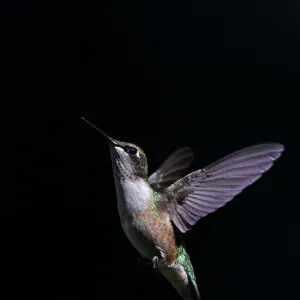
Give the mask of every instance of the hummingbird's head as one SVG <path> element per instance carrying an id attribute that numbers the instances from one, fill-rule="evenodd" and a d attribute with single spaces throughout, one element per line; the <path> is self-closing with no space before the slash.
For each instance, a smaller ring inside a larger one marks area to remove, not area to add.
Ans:
<path id="1" fill-rule="evenodd" d="M 131 143 L 124 142 L 118 141 L 112 138 L 105 134 L 105 133 L 89 122 L 86 119 L 82 118 L 85 121 L 90 125 L 99 131 L 105 137 L 109 144 L 111 156 L 113 171 L 116 177 L 121 181 L 127 179 L 131 179 L 142 178 L 146 180 L 148 175 L 148 168 L 147 159 L 145 154 L 141 148 Z"/>
<path id="2" fill-rule="evenodd" d="M 131 179 L 140 178 L 147 179 L 148 174 L 148 170 L 147 159 L 145 154 L 141 148 L 133 144 L 125 142 L 121 142 L 110 138 L 109 143 L 112 162 L 114 173 L 119 180 Z"/>

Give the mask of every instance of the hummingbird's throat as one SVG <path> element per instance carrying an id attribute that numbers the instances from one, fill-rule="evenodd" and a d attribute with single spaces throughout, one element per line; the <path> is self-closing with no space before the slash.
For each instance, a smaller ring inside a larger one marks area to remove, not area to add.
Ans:
<path id="1" fill-rule="evenodd" d="M 119 147 L 114 147 L 110 147 L 111 156 L 113 171 L 115 176 L 117 180 L 123 181 L 127 179 L 131 179 L 135 176 L 133 176 L 132 167 L 130 164 L 124 157 L 120 152 L 125 150 Z"/>

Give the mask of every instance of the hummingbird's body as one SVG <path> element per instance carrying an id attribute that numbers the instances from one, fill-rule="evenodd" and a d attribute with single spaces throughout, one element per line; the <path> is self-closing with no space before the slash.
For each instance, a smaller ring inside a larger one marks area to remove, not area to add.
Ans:
<path id="1" fill-rule="evenodd" d="M 117 191 L 118 209 L 122 227 L 127 236 L 134 246 L 135 246 L 142 256 L 151 259 L 158 254 L 158 250 L 154 241 L 158 234 L 163 228 L 167 228 L 170 222 L 166 214 L 162 215 L 157 215 L 156 201 L 159 201 L 160 195 L 152 190 L 148 183 L 141 179 L 137 179 L 136 182 L 132 182 L 128 179 L 121 183 L 116 183 Z"/>
<path id="2" fill-rule="evenodd" d="M 121 179 L 117 171 L 114 176 L 117 195 L 118 210 L 122 227 L 127 237 L 133 245 L 144 258 L 151 260 L 155 258 L 159 259 L 157 266 L 159 270 L 170 282 L 181 296 L 185 299 L 194 299 L 194 295 L 199 299 L 199 295 L 194 273 L 191 263 L 181 239 L 176 238 L 173 226 L 168 212 L 163 210 L 162 204 L 164 195 L 153 190 L 150 186 L 148 182 L 141 178 Z"/>
<path id="3" fill-rule="evenodd" d="M 190 164 L 193 158 L 193 154 L 190 148 L 181 148 L 168 157 L 160 167 L 149 178 L 147 160 L 143 150 L 134 144 L 122 142 L 112 139 L 102 132 L 109 141 L 114 177 L 117 195 L 118 210 L 122 227 L 127 237 L 144 259 L 152 260 L 153 264 L 185 300 L 195 300 L 200 298 L 193 268 L 182 238 L 181 234 L 191 229 L 201 218 L 223 206 L 237 195 L 245 188 L 255 182 L 265 172 L 270 169 L 275 160 L 279 158 L 284 148 L 280 143 L 267 143 L 251 146 L 235 152 L 202 169 L 198 170 L 183 177 L 183 172 Z M 99 129 L 85 120 L 87 122 L 101 132 Z"/>

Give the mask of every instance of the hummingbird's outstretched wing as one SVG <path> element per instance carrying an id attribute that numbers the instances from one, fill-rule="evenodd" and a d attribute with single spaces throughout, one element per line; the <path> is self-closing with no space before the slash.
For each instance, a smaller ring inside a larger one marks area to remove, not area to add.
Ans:
<path id="1" fill-rule="evenodd" d="M 189 147 L 184 147 L 178 149 L 172 153 L 150 177 L 148 181 L 152 188 L 158 190 L 168 186 L 180 178 L 185 175 L 184 172 L 189 166 L 193 159 L 193 152 Z"/>
<path id="2" fill-rule="evenodd" d="M 181 232 L 186 232 L 201 218 L 223 206 L 231 200 L 245 188 L 253 183 L 260 178 L 263 173 L 270 169 L 276 159 L 278 159 L 284 150 L 284 146 L 277 143 L 266 143 L 248 147 L 230 154 L 206 167 L 190 174 L 172 184 L 163 191 L 172 206 L 171 219 Z"/>

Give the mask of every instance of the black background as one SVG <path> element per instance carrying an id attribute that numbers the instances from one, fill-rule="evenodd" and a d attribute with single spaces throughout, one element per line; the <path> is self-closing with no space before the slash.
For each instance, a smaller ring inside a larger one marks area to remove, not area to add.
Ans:
<path id="1" fill-rule="evenodd" d="M 10 201 L 4 201 L 2 222 L 3 276 L 3 299 L 13 299 L 16 295 L 33 299 L 92 299 L 129 297 L 133 299 L 180 299 L 171 286 L 151 269 L 146 267 L 123 233 L 118 218 L 115 193 L 108 147 L 99 134 L 80 119 L 83 115 L 114 138 L 135 143 L 146 151 L 151 172 L 176 148 L 187 145 L 194 149 L 196 158 L 192 169 L 199 168 L 239 148 L 263 141 L 276 141 L 285 145 L 286 151 L 271 170 L 224 208 L 200 221 L 196 227 L 185 236 L 203 300 L 216 299 L 295 299 L 299 297 L 297 286 L 299 279 L 299 195 L 292 190 L 297 184 L 296 170 L 298 133 L 299 69 L 299 12 L 295 1 L 263 1 L 217 1 L 103 2 L 61 4 L 48 1 L 10 1 L 1 12 L 1 21 L 6 31 L 2 41 L 5 52 L 3 56 L 5 80 L 3 86 L 8 88 L 4 100 L 12 105 L 11 113 L 4 114 L 11 120 L 4 128 L 8 135 L 14 158 L 9 162 L 13 185 Z"/>

